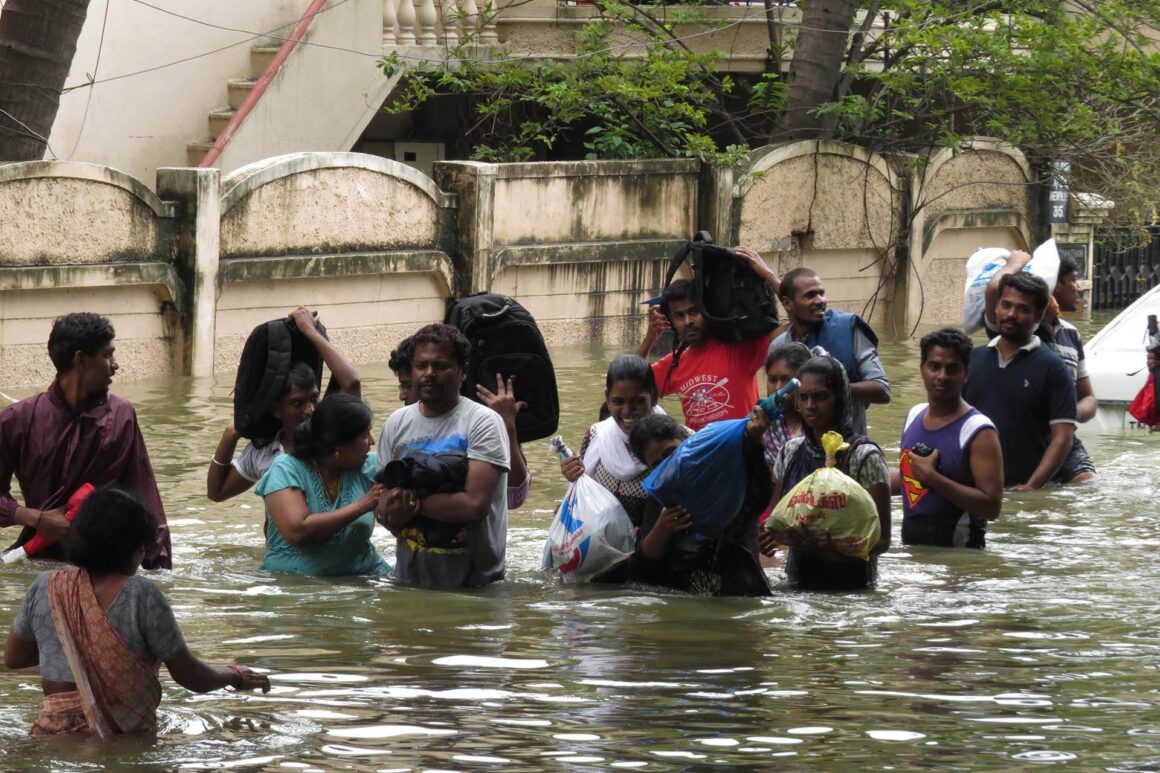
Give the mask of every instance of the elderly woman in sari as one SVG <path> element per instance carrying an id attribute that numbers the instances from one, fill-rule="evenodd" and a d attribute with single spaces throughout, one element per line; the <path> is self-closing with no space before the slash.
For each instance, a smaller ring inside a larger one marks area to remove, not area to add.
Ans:
<path id="1" fill-rule="evenodd" d="M 154 730 L 161 691 L 157 672 L 162 661 L 177 684 L 199 693 L 224 688 L 270 690 L 269 678 L 246 668 L 230 665 L 208 665 L 188 650 L 166 598 L 152 582 L 135 574 L 147 549 L 155 543 L 157 524 L 148 510 L 125 492 L 110 489 L 92 494 L 80 508 L 65 542 L 65 556 L 75 567 L 40 574 L 29 590 L 6 642 L 5 665 L 12 670 L 39 665 L 45 698 L 31 735 L 78 733 L 107 737 L 114 734 Z"/>

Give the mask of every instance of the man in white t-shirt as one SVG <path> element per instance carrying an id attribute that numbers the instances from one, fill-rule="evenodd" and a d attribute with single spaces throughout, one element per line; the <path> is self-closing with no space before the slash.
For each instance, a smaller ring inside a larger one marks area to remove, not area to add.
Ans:
<path id="1" fill-rule="evenodd" d="M 392 414 L 383 429 L 378 446 L 378 468 L 412 453 L 464 453 L 468 460 L 466 483 L 462 492 L 417 497 L 414 491 L 398 488 L 387 490 L 376 516 L 397 538 L 395 577 L 401 583 L 433 587 L 477 587 L 503 578 L 508 514 L 506 491 L 511 452 L 503 421 L 497 412 L 459 395 L 466 373 L 470 344 L 456 328 L 446 325 L 428 325 L 413 335 L 412 377 L 419 401 Z M 462 527 L 451 545 L 428 545 L 414 522 L 420 515 L 433 521 Z"/>

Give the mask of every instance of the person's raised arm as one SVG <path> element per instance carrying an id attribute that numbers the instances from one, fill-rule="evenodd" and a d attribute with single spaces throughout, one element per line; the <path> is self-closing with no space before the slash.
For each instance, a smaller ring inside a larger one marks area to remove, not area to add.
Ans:
<path id="1" fill-rule="evenodd" d="M 528 476 L 526 461 L 519 443 L 516 427 L 516 419 L 519 412 L 527 407 L 527 402 L 516 401 L 514 389 L 514 375 L 505 381 L 500 373 L 496 373 L 497 393 L 492 393 L 480 384 L 476 386 L 477 394 L 484 405 L 498 413 L 503 421 L 508 437 L 511 454 L 511 466 L 508 479 L 508 488 L 521 486 Z"/>
<path id="2" fill-rule="evenodd" d="M 297 328 L 314 346 L 338 383 L 340 392 L 361 398 L 361 382 L 357 372 L 352 364 L 338 349 L 325 338 L 317 328 L 312 313 L 304 307 L 298 307 L 290 316 Z"/>
<path id="3" fill-rule="evenodd" d="M 224 431 L 210 461 L 207 476 L 207 497 L 214 502 L 222 502 L 249 489 L 254 482 L 241 475 L 232 463 L 237 444 L 241 436 L 236 430 L 232 419 Z"/>
<path id="4" fill-rule="evenodd" d="M 984 298 L 985 302 L 984 313 L 985 320 L 990 323 L 992 327 L 997 327 L 997 320 L 995 314 L 999 297 L 999 283 L 1003 276 L 1016 273 L 1022 270 L 1033 257 L 1030 253 L 1020 250 L 1011 250 L 1005 265 L 994 274 L 985 289 Z"/>
<path id="5" fill-rule="evenodd" d="M 191 653 L 188 648 L 184 648 L 180 653 L 164 663 L 172 678 L 183 687 L 194 692 L 203 693 L 231 686 L 238 691 L 260 689 L 264 692 L 270 692 L 270 682 L 268 677 L 245 667 L 225 665 L 212 665 L 204 662 Z"/>
<path id="6" fill-rule="evenodd" d="M 760 254 L 752 248 L 744 246 L 737 246 L 733 248 L 734 254 L 742 258 L 753 270 L 759 276 L 767 283 L 772 290 L 775 297 L 779 295 L 780 289 L 780 279 L 777 275 L 768 265 Z"/>
<path id="7" fill-rule="evenodd" d="M 364 514 L 375 510 L 383 487 L 376 483 L 357 501 L 330 512 L 310 513 L 304 494 L 298 488 L 284 488 L 266 495 L 265 502 L 272 520 L 287 543 L 298 547 L 323 543 Z"/>
<path id="8" fill-rule="evenodd" d="M 977 432 L 968 447 L 969 464 L 973 485 L 959 483 L 943 475 L 937 468 L 939 453 L 937 449 L 927 458 L 913 453 L 910 458 L 914 477 L 926 487 L 937 492 L 959 508 L 970 514 L 990 521 L 999 517 L 1002 505 L 1003 485 L 1002 453 L 997 432 L 990 427 Z"/>
<path id="9" fill-rule="evenodd" d="M 635 353 L 643 358 L 647 359 L 650 352 L 660 338 L 663 333 L 671 329 L 668 319 L 661 311 L 658 305 L 649 306 L 648 317 L 648 328 L 645 337 Z"/>

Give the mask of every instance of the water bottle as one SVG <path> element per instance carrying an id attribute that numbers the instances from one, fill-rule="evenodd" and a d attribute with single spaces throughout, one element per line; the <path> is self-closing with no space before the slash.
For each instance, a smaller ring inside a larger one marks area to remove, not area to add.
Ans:
<path id="1" fill-rule="evenodd" d="M 772 394 L 758 401 L 758 406 L 764 411 L 766 415 L 771 421 L 779 419 L 782 414 L 782 409 L 786 400 L 791 393 L 800 387 L 800 381 L 792 377 L 786 385 Z"/>
<path id="2" fill-rule="evenodd" d="M 557 435 L 551 438 L 549 445 L 552 451 L 558 455 L 562 461 L 568 459 L 573 456 L 573 452 L 566 444 L 562 436 Z"/>

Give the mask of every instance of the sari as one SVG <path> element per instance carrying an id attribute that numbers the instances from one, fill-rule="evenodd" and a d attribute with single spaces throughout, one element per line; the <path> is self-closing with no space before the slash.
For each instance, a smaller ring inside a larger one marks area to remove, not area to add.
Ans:
<path id="1" fill-rule="evenodd" d="M 71 568 L 53 573 L 49 579 L 48 590 L 56 630 L 77 686 L 77 691 L 46 696 L 39 715 L 31 731 L 32 735 L 86 733 L 106 738 L 114 734 L 153 730 L 156 726 L 156 710 L 160 702 L 161 688 L 158 676 L 160 661 L 142 659 L 130 649 L 110 622 L 96 597 L 88 571 Z"/>

